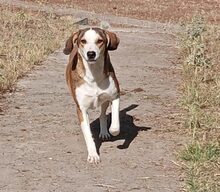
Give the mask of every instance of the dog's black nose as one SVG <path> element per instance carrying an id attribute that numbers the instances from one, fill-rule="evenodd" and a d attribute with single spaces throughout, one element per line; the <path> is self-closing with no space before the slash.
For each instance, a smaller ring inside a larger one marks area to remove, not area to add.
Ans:
<path id="1" fill-rule="evenodd" d="M 94 59 L 96 57 L 96 53 L 93 51 L 88 51 L 87 53 L 88 59 Z"/>

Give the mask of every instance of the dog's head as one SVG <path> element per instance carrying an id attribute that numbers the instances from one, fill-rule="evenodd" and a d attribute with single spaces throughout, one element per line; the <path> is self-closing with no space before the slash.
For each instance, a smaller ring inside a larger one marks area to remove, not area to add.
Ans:
<path id="1" fill-rule="evenodd" d="M 72 34 L 66 42 L 66 45 L 63 51 L 66 56 L 75 50 L 73 49 L 77 49 L 78 53 L 89 63 L 93 63 L 98 60 L 101 56 L 103 56 L 105 52 L 109 50 L 113 50 L 117 49 L 119 42 L 119 38 L 115 35 L 117 34 L 98 28 L 85 28 L 87 29 L 80 30 Z"/>

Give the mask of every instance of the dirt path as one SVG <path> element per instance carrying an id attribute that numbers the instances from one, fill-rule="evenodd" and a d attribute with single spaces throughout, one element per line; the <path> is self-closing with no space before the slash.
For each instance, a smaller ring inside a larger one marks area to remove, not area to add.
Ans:
<path id="1" fill-rule="evenodd" d="M 130 28 L 123 29 L 115 28 L 114 30 L 122 40 L 119 49 L 111 54 L 120 84 L 125 95 L 121 96 L 121 122 L 122 132 L 119 137 L 114 138 L 110 141 L 101 143 L 100 152 L 102 161 L 100 165 L 94 166 L 87 164 L 85 143 L 76 117 L 75 108 L 65 83 L 64 72 L 67 59 L 60 50 L 49 56 L 42 66 L 38 66 L 29 75 L 18 82 L 16 93 L 6 95 L 1 101 L 7 109 L 1 113 L 0 132 L 0 192 L 28 192 L 32 191 L 45 192 L 51 191 L 60 192 L 84 191 L 99 192 L 107 191 L 116 192 L 128 191 L 137 192 L 180 192 L 180 177 L 178 168 L 175 164 L 175 152 L 176 146 L 181 145 L 182 141 L 175 130 L 179 126 L 176 118 L 178 111 L 176 105 L 178 94 L 176 90 L 179 82 L 179 72 L 176 64 L 177 54 L 175 37 L 169 33 L 155 31 L 151 28 L 134 29 Z M 99 127 L 97 122 L 98 113 L 92 113 L 91 120 L 95 138 Z"/>

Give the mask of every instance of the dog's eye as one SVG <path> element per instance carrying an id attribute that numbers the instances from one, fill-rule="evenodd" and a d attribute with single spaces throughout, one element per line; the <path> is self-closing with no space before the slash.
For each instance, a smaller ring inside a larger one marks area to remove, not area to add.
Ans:
<path id="1" fill-rule="evenodd" d="M 103 43 L 103 40 L 102 39 L 98 39 L 97 43 L 99 44 Z"/>
<path id="2" fill-rule="evenodd" d="M 84 39 L 82 39 L 81 42 L 82 44 L 86 44 L 86 40 Z"/>

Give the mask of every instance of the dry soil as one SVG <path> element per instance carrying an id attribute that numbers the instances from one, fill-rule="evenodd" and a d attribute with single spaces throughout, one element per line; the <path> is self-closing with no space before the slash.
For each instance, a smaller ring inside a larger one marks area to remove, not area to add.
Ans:
<path id="1" fill-rule="evenodd" d="M 14 93 L 5 94 L 1 100 L 0 125 L 0 192 L 46 192 L 50 191 L 61 192 L 88 192 L 102 192 L 106 191 L 117 192 L 127 191 L 138 192 L 181 192 L 182 177 L 177 163 L 175 151 L 181 146 L 184 140 L 178 133 L 179 121 L 178 122 L 179 111 L 177 106 L 178 98 L 178 86 L 180 82 L 180 67 L 177 62 L 178 56 L 176 44 L 177 40 L 172 30 L 176 31 L 175 26 L 169 26 L 169 31 L 166 30 L 166 26 L 152 27 L 146 28 L 110 28 L 109 30 L 115 31 L 121 40 L 118 50 L 111 52 L 111 57 L 123 94 L 121 98 L 121 133 L 118 137 L 114 137 L 109 141 L 101 142 L 97 137 L 99 128 L 97 111 L 91 113 L 91 125 L 102 161 L 98 166 L 87 164 L 86 159 L 87 153 L 83 137 L 76 117 L 75 106 L 66 86 L 64 74 L 67 58 L 62 52 L 62 49 L 56 51 L 24 78 L 19 80 Z M 64 13 L 66 8 L 62 8 Z"/>

